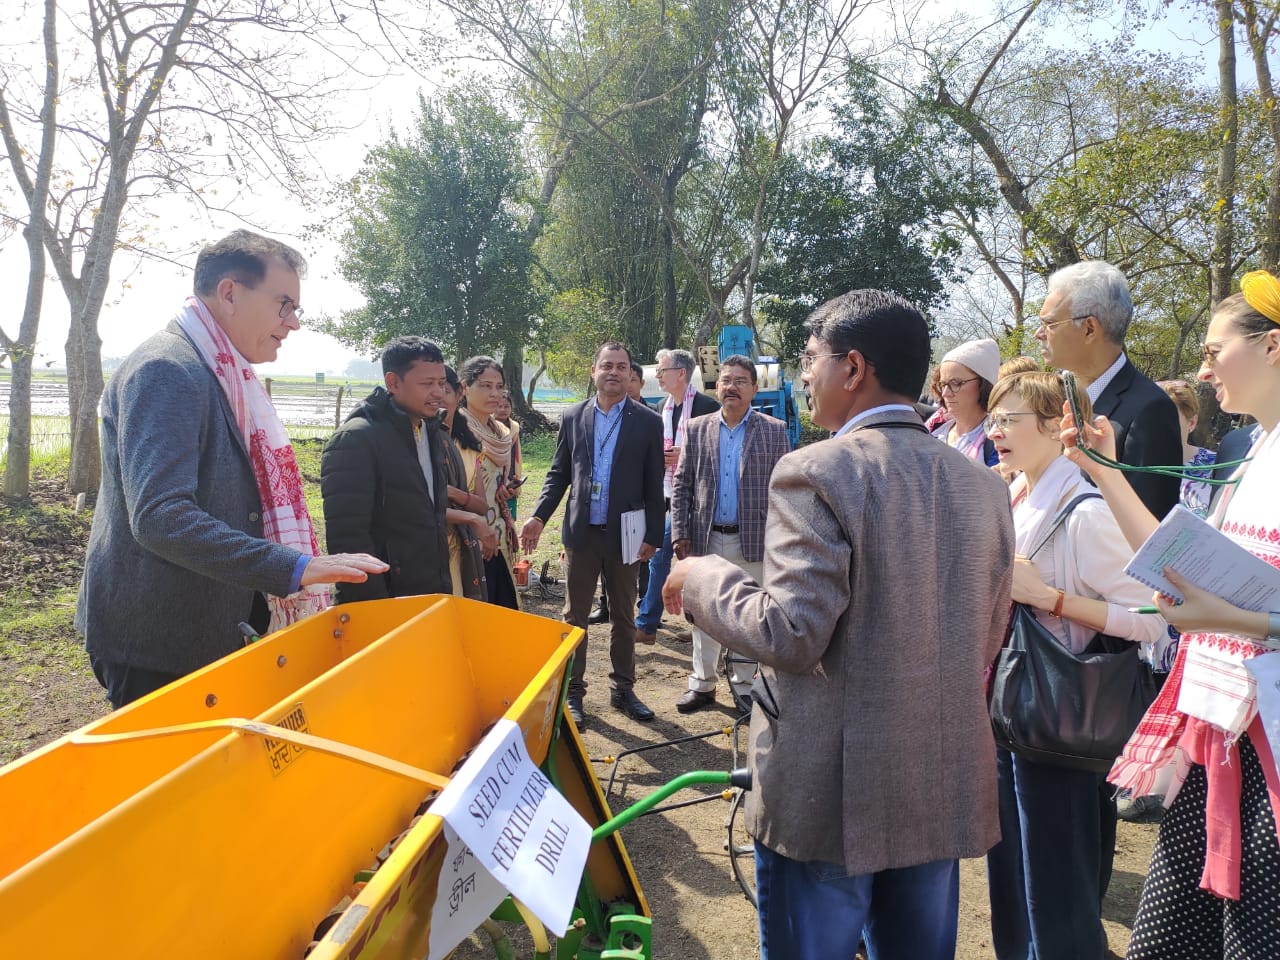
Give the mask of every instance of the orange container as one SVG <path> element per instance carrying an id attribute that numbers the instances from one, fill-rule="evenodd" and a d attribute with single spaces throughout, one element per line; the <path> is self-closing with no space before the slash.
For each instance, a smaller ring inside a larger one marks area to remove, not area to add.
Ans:
<path id="1" fill-rule="evenodd" d="M 301 958 L 318 922 L 347 894 L 354 900 L 312 958 L 425 957 L 435 887 L 446 846 L 439 817 L 424 816 L 362 890 L 353 881 L 391 837 L 405 829 L 419 803 L 500 717 L 519 723 L 533 761 L 543 763 L 562 732 L 557 718 L 566 668 L 582 632 L 555 621 L 464 599 L 433 596 L 344 605 L 306 619 L 0 769 L 0 957 L 97 958 Z M 608 814 L 594 779 L 572 736 L 549 768 L 588 771 L 564 791 L 593 824 Z M 608 896 L 632 896 L 647 914 L 622 847 L 593 850 L 592 861 L 609 868 L 594 884 Z M 313 738 L 300 746 L 261 728 L 263 722 Z"/>

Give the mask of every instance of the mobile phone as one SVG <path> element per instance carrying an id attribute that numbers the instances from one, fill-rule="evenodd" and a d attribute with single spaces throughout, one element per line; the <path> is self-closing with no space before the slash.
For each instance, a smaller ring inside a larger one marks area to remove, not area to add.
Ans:
<path id="1" fill-rule="evenodd" d="M 1088 442 L 1083 428 L 1088 424 L 1082 412 L 1082 407 L 1080 399 L 1080 388 L 1073 372 L 1064 370 L 1061 375 L 1070 410 L 1077 429 L 1077 445 L 1083 448 L 1088 448 Z"/>
<path id="2" fill-rule="evenodd" d="M 507 481 L 507 486 L 509 490 L 513 490 L 523 485 L 527 479 L 527 476 Z"/>

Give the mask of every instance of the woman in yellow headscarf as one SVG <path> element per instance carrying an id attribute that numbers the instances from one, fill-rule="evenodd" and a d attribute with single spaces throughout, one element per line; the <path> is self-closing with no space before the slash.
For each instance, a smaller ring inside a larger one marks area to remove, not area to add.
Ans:
<path id="1" fill-rule="evenodd" d="M 1275 824 L 1280 817 L 1280 775 L 1258 711 L 1257 685 L 1245 663 L 1280 651 L 1280 612 L 1249 612 L 1172 575 L 1168 577 L 1186 597 L 1180 604 L 1157 594 L 1158 610 L 1183 637 L 1169 678 L 1110 773 L 1111 782 L 1140 796 L 1163 793 L 1169 810 L 1163 819 L 1133 929 L 1128 960 L 1280 958 L 1280 845 Z M 1226 298 L 1214 310 L 1203 346 L 1199 380 L 1212 385 L 1222 410 L 1255 416 L 1263 430 L 1209 519 L 1238 545 L 1280 568 L 1280 394 L 1280 282 L 1268 272 L 1256 271 L 1242 278 L 1242 293 Z M 1120 473 L 1089 460 L 1075 448 L 1076 428 L 1067 418 L 1062 435 L 1073 459 L 1093 477 L 1135 550 L 1158 525 Z M 1104 417 L 1085 429 L 1091 444 L 1104 454 L 1114 454 L 1114 434 Z"/>

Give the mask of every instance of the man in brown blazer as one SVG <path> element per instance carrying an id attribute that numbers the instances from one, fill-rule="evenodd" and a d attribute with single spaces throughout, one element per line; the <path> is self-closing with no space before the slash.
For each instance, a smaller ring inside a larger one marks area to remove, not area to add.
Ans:
<path id="1" fill-rule="evenodd" d="M 1014 539 L 1008 494 L 998 476 L 929 436 L 910 402 L 920 393 L 931 355 L 927 322 L 916 306 L 891 293 L 858 289 L 821 305 L 806 321 L 810 336 L 800 364 L 815 423 L 837 434 L 782 458 L 771 477 L 762 585 L 719 556 L 685 559 L 674 567 L 664 593 L 670 611 L 684 610 L 701 629 L 760 664 L 748 747 L 754 779 L 746 820 L 755 839 L 761 958 L 810 959 L 853 956 L 862 936 L 876 960 L 949 960 L 954 956 L 958 907 L 958 858 L 980 856 L 998 840 L 995 753 L 984 695 L 984 672 L 1002 642 L 1009 609 Z"/>
<path id="2" fill-rule="evenodd" d="M 744 355 L 733 355 L 722 362 L 716 388 L 722 405 L 720 412 L 690 419 L 674 482 L 671 512 L 673 549 L 678 559 L 715 553 L 744 570 L 753 581 L 761 582 L 769 478 L 777 461 L 790 450 L 785 423 L 751 408 L 757 385 L 756 363 Z M 722 644 L 694 626 L 692 641 L 692 669 L 688 690 L 675 702 L 678 712 L 689 713 L 715 704 L 716 672 Z M 730 683 L 740 691 L 750 687 L 755 670 L 754 662 L 735 655 L 730 658 Z"/>

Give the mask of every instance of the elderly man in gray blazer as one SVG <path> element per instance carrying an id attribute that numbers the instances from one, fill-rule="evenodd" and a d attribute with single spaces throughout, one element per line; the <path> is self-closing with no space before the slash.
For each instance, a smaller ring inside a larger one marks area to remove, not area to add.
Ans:
<path id="1" fill-rule="evenodd" d="M 263 481 L 254 466 L 270 454 L 277 475 L 293 451 L 260 445 L 258 431 L 244 429 L 246 402 L 233 405 L 221 378 L 234 368 L 246 385 L 260 387 L 247 364 L 274 360 L 284 339 L 299 326 L 301 255 L 284 244 L 242 229 L 201 250 L 196 260 L 194 294 L 168 325 L 137 348 L 110 380 L 102 401 L 102 480 L 89 541 L 74 625 L 84 637 L 91 666 L 117 708 L 244 646 L 241 623 L 265 633 L 269 622 L 267 594 L 280 599 L 314 583 L 361 582 L 388 565 L 366 553 L 321 556 L 289 546 L 264 532 Z M 218 347 L 207 360 L 200 348 L 206 339 Z M 260 411 L 264 417 L 275 417 L 264 398 Z"/>
<path id="2" fill-rule="evenodd" d="M 673 485 L 671 525 L 674 552 L 677 559 L 712 554 L 727 558 L 757 582 L 761 581 L 769 480 L 777 461 L 791 449 L 784 422 L 752 409 L 758 375 L 754 361 L 743 355 L 733 355 L 722 361 L 716 387 L 722 405 L 720 412 L 697 417 L 689 422 Z M 696 626 L 692 632 L 692 669 L 688 689 L 676 702 L 677 711 L 687 714 L 715 704 L 716 671 L 722 645 Z M 755 669 L 754 662 L 742 657 L 730 656 L 729 678 L 735 692 L 749 689 Z"/>
<path id="3" fill-rule="evenodd" d="M 684 560 L 672 571 L 663 596 L 673 614 L 683 609 L 699 628 L 760 663 L 748 748 L 755 780 L 747 808 L 747 824 L 755 839 L 761 956 L 805 960 L 853 956 L 861 936 L 876 960 L 949 960 L 954 956 L 958 909 L 958 858 L 980 856 L 998 841 L 995 753 L 985 701 L 984 672 L 1002 642 L 1009 611 L 1014 539 L 1008 495 L 998 476 L 929 436 L 911 404 L 923 384 L 930 356 L 928 324 L 918 309 L 895 294 L 859 289 L 821 305 L 806 322 L 810 335 L 801 367 L 814 421 L 837 435 L 785 456 L 772 473 L 762 585 L 715 555 Z"/>

